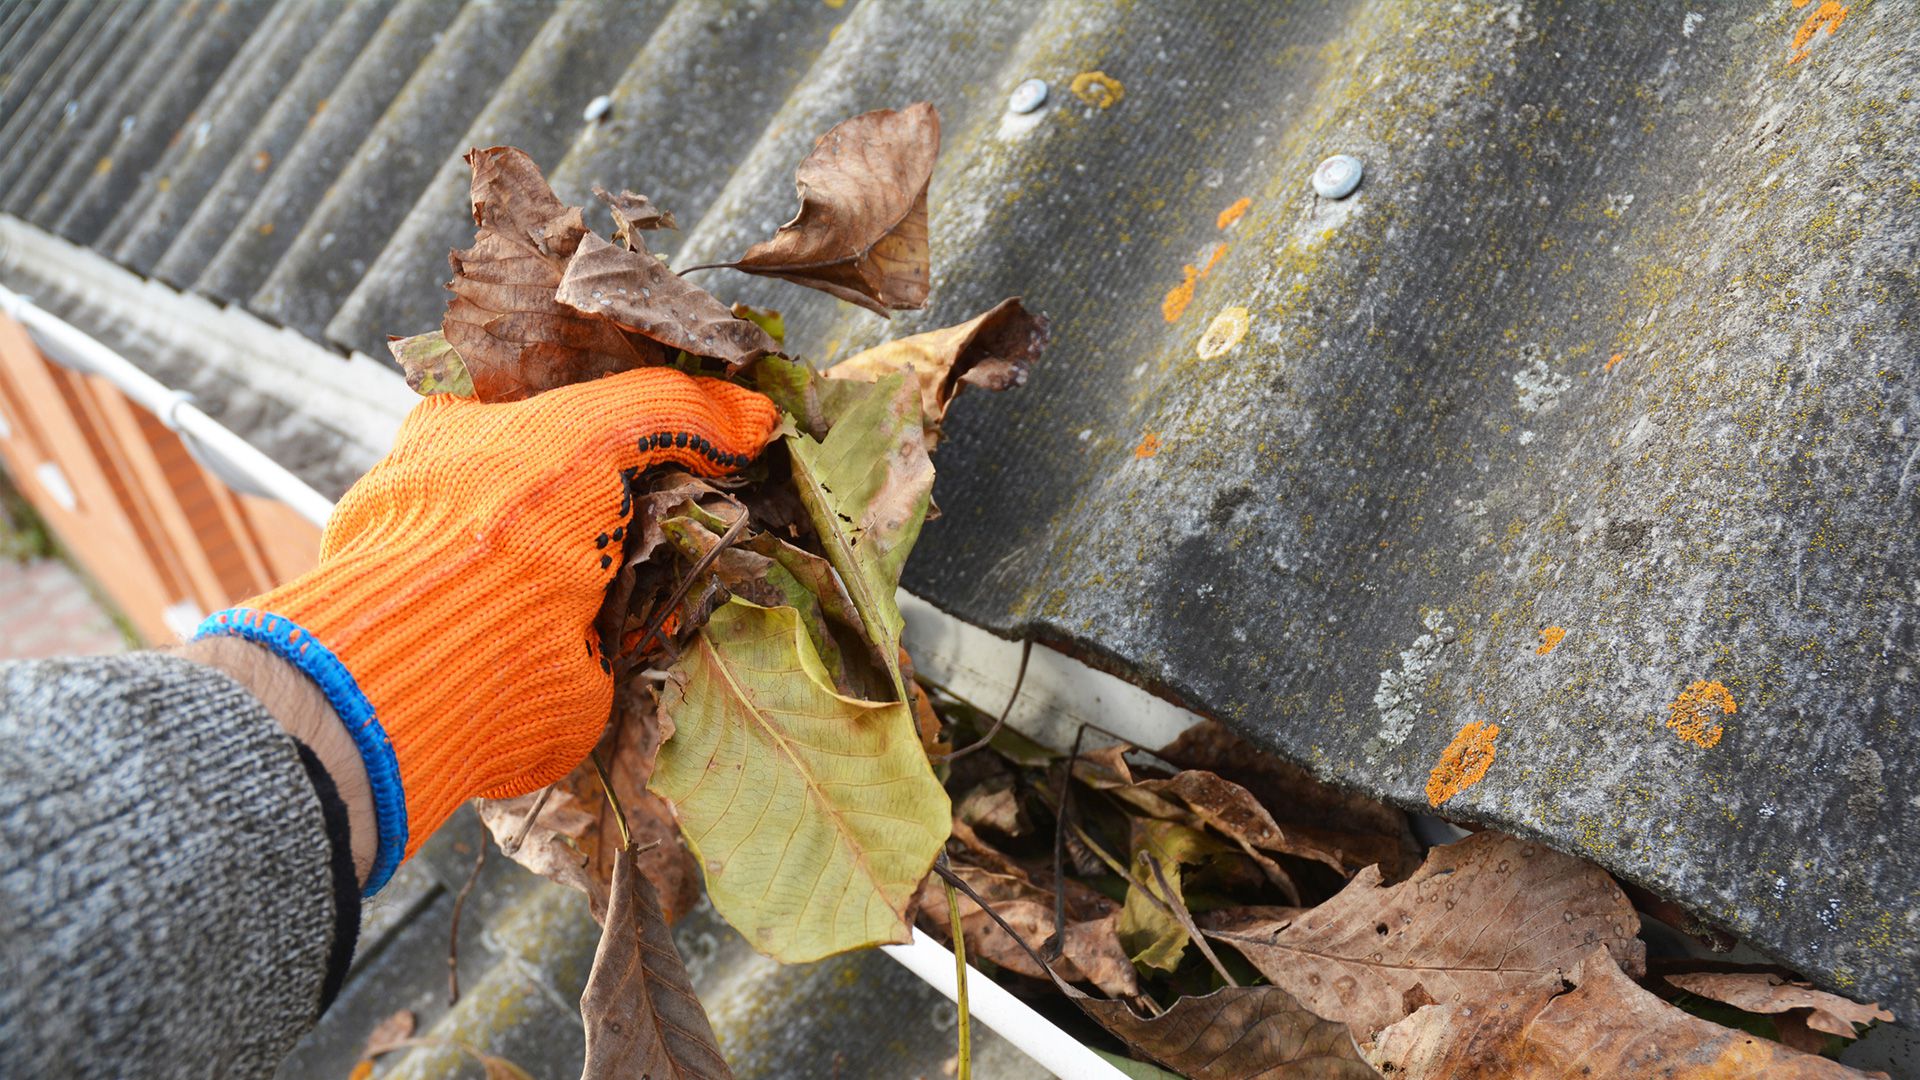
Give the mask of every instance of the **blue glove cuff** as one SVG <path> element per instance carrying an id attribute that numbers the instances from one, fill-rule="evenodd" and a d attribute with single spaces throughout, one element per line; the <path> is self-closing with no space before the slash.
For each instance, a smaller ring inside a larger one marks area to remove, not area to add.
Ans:
<path id="1" fill-rule="evenodd" d="M 384 886 L 400 863 L 408 841 L 407 811 L 397 761 L 390 742 L 372 706 L 345 665 L 310 632 L 289 619 L 266 612 L 235 607 L 211 615 L 202 622 L 193 637 L 237 636 L 263 646 L 303 672 L 317 684 L 354 741 L 365 765 L 376 812 L 378 845 L 372 870 L 362 896 L 371 896 Z"/>

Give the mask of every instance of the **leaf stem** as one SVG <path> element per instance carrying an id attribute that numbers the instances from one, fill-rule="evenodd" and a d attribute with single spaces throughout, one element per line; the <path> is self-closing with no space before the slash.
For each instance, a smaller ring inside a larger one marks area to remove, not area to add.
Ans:
<path id="1" fill-rule="evenodd" d="M 486 860 L 488 844 L 488 832 L 483 822 L 481 827 L 478 853 L 469 874 L 454 900 L 451 911 L 448 954 L 447 958 L 448 972 L 449 1008 L 459 1001 L 458 961 L 458 938 L 461 915 L 464 904 L 475 885 Z"/>
<path id="2" fill-rule="evenodd" d="M 590 753 L 589 758 L 600 781 L 610 806 L 613 810 L 623 843 L 623 848 L 630 849 L 634 846 L 624 811 L 614 791 L 608 775 L 598 758 L 597 753 Z"/>
<path id="3" fill-rule="evenodd" d="M 1149 852 L 1143 854 L 1158 883 L 1173 915 L 1192 940 L 1200 949 L 1203 955 L 1229 987 L 1238 987 L 1238 983 L 1222 964 L 1194 922 L 1186 906 L 1172 889 L 1158 859 Z"/>
<path id="4" fill-rule="evenodd" d="M 640 655 L 656 635 L 667 618 L 680 604 L 693 584 L 717 559 L 721 552 L 731 545 L 745 529 L 749 515 L 742 507 L 741 514 L 727 529 L 715 546 L 702 555 L 682 578 L 668 600 L 648 623 L 633 650 L 633 655 Z"/>
<path id="5" fill-rule="evenodd" d="M 958 1014 L 957 1036 L 958 1040 L 958 1080 L 971 1080 L 970 1017 L 968 990 L 968 978 L 963 927 L 958 907 L 958 901 L 952 879 L 943 875 L 942 880 L 947 906 L 949 926 L 956 966 L 956 1002 Z M 940 862 L 945 863 L 944 851 L 939 857 Z"/>
<path id="6" fill-rule="evenodd" d="M 543 789 L 515 833 L 510 837 L 508 843 L 502 846 L 502 853 L 511 857 L 522 847 L 553 792 L 555 786 L 550 784 Z"/>

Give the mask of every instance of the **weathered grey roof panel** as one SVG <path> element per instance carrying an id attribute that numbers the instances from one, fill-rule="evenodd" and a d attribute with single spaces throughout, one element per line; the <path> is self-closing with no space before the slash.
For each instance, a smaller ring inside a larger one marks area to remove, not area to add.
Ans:
<path id="1" fill-rule="evenodd" d="M 139 270 L 148 270 L 237 153 L 239 146 L 279 94 L 289 75 L 319 45 L 345 7 L 336 0 L 299 0 L 278 6 L 260 28 L 257 40 L 248 44 L 170 137 L 165 153 L 149 172 L 151 180 L 136 197 L 123 200 L 105 230 L 102 246 L 117 241 L 114 258 Z"/>
<path id="2" fill-rule="evenodd" d="M 325 98 L 315 103 L 317 110 L 285 158 L 267 163 L 268 179 L 229 233 L 212 260 L 192 283 L 197 290 L 230 302 L 242 303 L 255 291 L 299 237 L 301 229 L 336 178 L 351 165 L 365 137 L 462 9 L 461 0 L 400 0 Z"/>
<path id="3" fill-rule="evenodd" d="M 287 10 L 255 2 L 217 5 L 206 26 L 192 33 L 170 65 L 164 67 L 153 85 L 126 101 L 130 110 L 104 154 L 75 189 L 60 192 L 65 208 L 53 225 L 53 230 L 79 243 L 92 244 L 112 218 L 146 181 L 154 165 L 173 140 L 178 139 L 194 110 L 244 47 L 261 47 L 252 35 L 270 12 Z"/>
<path id="4" fill-rule="evenodd" d="M 1442 750 L 1471 722 L 1499 726 L 1492 768 L 1441 812 L 1542 837 L 1679 900 L 1831 985 L 1911 1015 L 1920 1004 L 1920 754 L 1914 748 L 1920 345 L 1920 8 L 1890 3 L 1680 8 L 1554 0 L 1499 5 L 1329 4 L 735 4 L 699 0 L 649 8 L 589 47 L 560 27 L 598 4 L 516 13 L 430 0 L 370 0 L 345 11 L 269 105 L 197 104 L 203 120 L 236 109 L 221 176 L 196 160 L 191 184 L 111 243 L 129 263 L 366 351 L 437 320 L 445 251 L 471 234 L 455 156 L 469 140 L 527 144 L 569 199 L 593 183 L 644 190 L 681 217 L 686 233 L 662 240 L 678 264 L 732 256 L 789 217 L 792 166 L 833 121 L 924 97 L 941 107 L 946 146 L 931 196 L 936 285 L 931 310 L 885 322 L 826 297 L 718 271 L 707 285 L 788 312 L 791 339 L 816 360 L 966 317 L 1015 292 L 1053 317 L 1054 347 L 1022 391 L 961 406 L 941 452 L 941 506 L 908 570 L 908 587 L 973 623 L 1053 641 L 1214 714 L 1323 774 L 1420 807 Z M 59 89 L 55 62 L 5 123 L 34 140 L 0 162 L 0 197 L 13 209 L 93 166 L 115 125 L 95 84 Z M 401 92 L 412 78 L 452 70 L 443 29 L 497 23 L 517 29 L 460 49 L 485 77 Z M 96 68 L 120 70 L 183 32 L 153 7 Z M 1308 175 L 1333 152 L 1363 160 L 1365 179 L 1345 200 L 1316 199 Z M 1009 113 L 1006 94 L 1029 76 L 1052 86 L 1038 112 Z M 578 110 L 604 91 L 612 109 L 589 125 Z M 416 157 L 382 168 L 400 133 Z"/>
<path id="5" fill-rule="evenodd" d="M 41 78 L 63 52 L 78 31 L 95 12 L 84 6 L 49 3 L 17 3 L 8 8 L 0 25 L 0 124 L 10 118 L 16 108 L 34 92 Z"/>
<path id="6" fill-rule="evenodd" d="M 443 161 L 471 117 L 481 111 L 552 11 L 547 4 L 474 1 L 440 34 L 434 46 L 339 173 L 328 184 L 312 214 L 248 302 L 249 308 L 316 337 L 383 247 Z"/>
<path id="7" fill-rule="evenodd" d="M 59 74 L 58 84 L 36 94 L 15 117 L 22 124 L 9 123 L 4 161 L 0 161 L 0 188 L 5 194 L 0 209 L 23 216 L 31 206 L 32 198 L 63 159 L 63 155 L 87 135 L 103 103 L 113 94 L 117 82 L 97 77 L 99 72 L 119 70 L 148 43 L 148 35 L 171 20 L 168 12 L 159 6 L 125 3 L 108 7 L 109 19 L 86 44 L 85 51 L 68 65 L 66 55 L 48 74 Z"/>
<path id="8" fill-rule="evenodd" d="M 343 8 L 324 37 L 276 89 L 272 105 L 247 136 L 204 198 L 180 202 L 169 212 L 164 203 L 152 226 L 128 238 L 141 244 L 141 253 L 156 259 L 150 266 L 134 260 L 131 264 L 173 284 L 190 284 L 201 275 L 272 177 L 327 108 L 331 95 L 385 24 L 394 0 L 353 0 Z M 234 103 L 217 103 L 209 107 L 221 113 L 237 107 Z"/>

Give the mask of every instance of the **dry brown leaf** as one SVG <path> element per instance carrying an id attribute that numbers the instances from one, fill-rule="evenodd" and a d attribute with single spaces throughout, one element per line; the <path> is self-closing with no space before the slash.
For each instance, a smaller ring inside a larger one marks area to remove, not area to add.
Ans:
<path id="1" fill-rule="evenodd" d="M 1270 934 L 1292 922 L 1309 909 L 1274 905 L 1249 905 L 1214 909 L 1195 916 L 1197 923 L 1203 931 L 1222 933 L 1262 932 Z"/>
<path id="2" fill-rule="evenodd" d="M 959 325 L 903 338 L 861 352 L 823 371 L 824 378 L 872 382 L 901 369 L 911 370 L 921 393 L 923 425 L 937 430 L 951 401 L 966 384 L 995 392 L 1024 384 L 1029 367 L 1039 356 L 1048 342 L 1048 321 L 1046 316 L 1027 312 L 1019 298 L 1009 298 L 977 317 Z"/>
<path id="3" fill-rule="evenodd" d="M 1258 856 L 1255 848 L 1319 861 L 1340 873 L 1346 872 L 1341 853 L 1281 827 L 1246 789 L 1205 770 L 1185 770 L 1166 780 L 1146 780 L 1115 793 L 1126 799 L 1136 790 L 1181 802 L 1195 819 L 1232 840 L 1248 854 Z"/>
<path id="4" fill-rule="evenodd" d="M 1203 996 L 1182 997 L 1160 1017 L 1141 1018 L 1123 1001 L 1096 1001 L 1065 987 L 1085 1012 L 1134 1050 L 1193 1080 L 1375 1080 L 1377 1074 L 1361 1055 L 1345 1025 L 1315 1016 L 1285 991 L 1273 986 L 1228 987 Z"/>
<path id="5" fill-rule="evenodd" d="M 1552 974 L 1506 988 L 1488 998 L 1427 1006 L 1381 1032 L 1368 1051 L 1368 1060 L 1396 1080 L 1563 1077 L 1769 1078 L 1773 1080 L 1837 1080 L 1864 1075 L 1841 1064 L 1692 1016 L 1658 999 L 1623 974 L 1606 947 L 1594 946 L 1563 979 Z"/>
<path id="6" fill-rule="evenodd" d="M 1349 874 L 1371 864 L 1379 864 L 1386 881 L 1398 881 L 1418 865 L 1421 856 L 1402 810 L 1317 780 L 1306 770 L 1257 749 L 1216 721 L 1202 721 L 1156 754 L 1183 769 L 1208 771 L 1246 788 L 1282 827 L 1326 850 L 1338 852 Z"/>
<path id="7" fill-rule="evenodd" d="M 615 222 L 614 240 L 631 250 L 644 250 L 644 244 L 636 234 L 638 230 L 677 229 L 677 223 L 672 214 L 655 206 L 648 197 L 624 190 L 617 195 L 611 194 L 603 187 L 595 185 L 592 193 L 609 208 Z"/>
<path id="8" fill-rule="evenodd" d="M 702 289 L 672 272 L 660 259 L 644 251 L 613 244 L 589 232 L 580 239 L 553 296 L 560 305 L 581 314 L 602 319 L 655 342 L 699 356 L 717 358 L 736 368 L 776 350 L 777 344 L 754 322 L 734 317 L 730 308 Z"/>
<path id="9" fill-rule="evenodd" d="M 1018 836 L 1024 832 L 1019 812 L 1019 806 L 1011 774 L 1003 773 L 988 777 L 962 797 L 955 809 L 955 818 L 971 826 L 985 826 L 1008 836 Z"/>
<path id="10" fill-rule="evenodd" d="M 1667 982 L 1690 993 L 1722 1002 L 1751 1013 L 1776 1014 L 1803 1009 L 1810 1010 L 1804 1021 L 1813 1030 L 1850 1039 L 1859 1037 L 1855 1027 L 1877 1021 L 1892 1023 L 1894 1015 L 1875 1004 L 1861 1004 L 1803 983 L 1792 982 L 1770 973 L 1757 972 L 1667 974 Z"/>
<path id="11" fill-rule="evenodd" d="M 637 845 L 655 844 L 636 860 L 658 895 L 670 922 L 689 910 L 701 897 L 697 867 L 680 840 L 677 823 L 666 802 L 645 789 L 660 744 L 666 736 L 653 690 L 643 679 L 630 680 L 616 696 L 615 717 L 596 752 L 607 768 Z M 524 844 L 509 856 L 537 874 L 586 893 L 595 919 L 605 920 L 616 856 L 622 846 L 621 834 L 591 763 L 584 763 L 558 782 Z M 540 796 L 536 793 L 505 800 L 481 800 L 477 805 L 481 818 L 505 852 Z"/>
<path id="12" fill-rule="evenodd" d="M 1066 980 L 1090 982 L 1111 996 L 1132 996 L 1140 991 L 1136 972 L 1119 940 L 1117 929 L 1119 906 L 1089 889 L 1069 890 L 1061 959 L 1055 962 L 1055 973 Z M 952 868 L 993 907 L 993 911 L 1015 929 L 1030 948 L 1038 952 L 1054 932 L 1054 895 L 1018 873 L 1003 873 L 957 863 Z M 1047 978 L 1047 973 L 970 898 L 960 897 L 961 923 L 969 955 L 977 956 L 1028 977 Z M 949 923 L 945 890 L 937 877 L 931 876 L 922 885 L 918 897 L 919 911 L 944 929 Z"/>
<path id="13" fill-rule="evenodd" d="M 401 1009 L 382 1020 L 370 1033 L 363 1051 L 363 1057 L 373 1058 L 396 1049 L 414 1034 L 417 1024 L 417 1017 L 411 1010 Z"/>
<path id="14" fill-rule="evenodd" d="M 891 309 L 919 308 L 925 305 L 930 285 L 927 218 L 927 192 L 940 141 L 939 115 L 931 103 L 919 102 L 901 110 L 880 109 L 845 120 L 821 136 L 794 176 L 801 203 L 798 213 L 772 237 L 753 246 L 731 267 L 748 273 L 773 276 L 821 290 L 884 315 Z"/>
<path id="15" fill-rule="evenodd" d="M 609 321 L 585 317 L 554 299 L 566 266 L 587 233 L 580 209 L 566 206 L 553 193 L 529 155 L 512 147 L 470 150 L 472 204 L 478 230 L 472 248 L 450 253 L 453 298 L 443 319 L 443 335 L 464 363 L 477 400 L 509 400 L 618 371 L 666 361 L 665 352 L 653 342 L 627 334 Z"/>
<path id="16" fill-rule="evenodd" d="M 582 1080 L 610 1080 L 641 1076 L 677 1080 L 733 1077 L 719 1049 L 706 1013 L 696 995 L 655 896 L 629 849 L 616 854 L 610 905 L 591 973 L 580 1003 L 587 1043 Z"/>
<path id="17" fill-rule="evenodd" d="M 1645 945 L 1637 939 L 1638 916 L 1609 875 L 1588 863 L 1500 833 L 1483 832 L 1460 842 L 1431 849 L 1424 864 L 1404 883 L 1383 888 L 1378 868 L 1363 869 L 1338 895 L 1283 926 L 1210 935 L 1235 947 L 1274 983 L 1288 989 L 1318 1015 L 1348 1023 L 1363 1039 L 1407 1015 L 1407 993 L 1419 984 L 1436 1001 L 1451 1003 L 1485 1001 L 1574 967 L 1593 944 L 1605 944 L 1629 971 L 1644 972 Z"/>

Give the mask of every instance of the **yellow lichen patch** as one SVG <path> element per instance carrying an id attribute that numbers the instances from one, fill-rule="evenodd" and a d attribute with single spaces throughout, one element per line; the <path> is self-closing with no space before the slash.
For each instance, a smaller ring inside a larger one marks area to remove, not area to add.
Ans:
<path id="1" fill-rule="evenodd" d="M 1221 212 L 1216 220 L 1217 228 L 1224 230 L 1237 222 L 1245 213 L 1250 206 L 1251 202 L 1250 198 L 1243 197 Z"/>
<path id="2" fill-rule="evenodd" d="M 1624 359 L 1624 353 L 1614 353 L 1608 360 L 1603 367 L 1603 371 L 1609 372 L 1619 363 Z"/>
<path id="3" fill-rule="evenodd" d="M 1558 626 L 1549 626 L 1540 631 L 1540 644 L 1535 650 L 1537 655 L 1545 656 L 1553 651 L 1565 636 L 1565 630 Z"/>
<path id="4" fill-rule="evenodd" d="M 1157 432 L 1149 430 L 1144 432 L 1142 440 L 1136 447 L 1133 452 L 1136 459 L 1143 459 L 1150 458 L 1157 454 L 1161 448 L 1162 442 Z"/>
<path id="5" fill-rule="evenodd" d="M 274 224 L 271 222 L 264 222 L 256 229 L 261 236 L 270 236 L 274 231 Z"/>
<path id="6" fill-rule="evenodd" d="M 1667 725 L 1683 741 L 1705 748 L 1711 748 L 1721 741 L 1725 728 L 1714 719 L 1715 714 L 1732 715 L 1737 711 L 1736 703 L 1729 690 L 1720 681 L 1694 681 L 1670 704 Z"/>
<path id="7" fill-rule="evenodd" d="M 1070 83 L 1070 89 L 1078 98 L 1087 104 L 1104 110 L 1120 102 L 1124 95 L 1124 87 L 1119 81 L 1099 71 L 1087 71 L 1076 75 Z"/>
<path id="8" fill-rule="evenodd" d="M 101 176 L 110 172 L 113 165 L 113 159 L 109 156 L 103 156 L 97 162 L 93 171 L 95 176 Z"/>
<path id="9" fill-rule="evenodd" d="M 1196 344 L 1196 353 L 1203 360 L 1215 359 L 1232 350 L 1245 336 L 1251 322 L 1246 308 L 1234 306 L 1224 309 L 1215 316 Z"/>
<path id="10" fill-rule="evenodd" d="M 1824 27 L 1831 33 L 1836 32 L 1847 16 L 1849 9 L 1835 0 L 1825 0 L 1803 23 L 1796 32 L 1792 44 L 1793 51 L 1788 64 L 1797 64 L 1808 56 L 1808 47 L 1816 34 Z M 1798 8 L 1806 6 L 1808 0 L 1797 0 L 1794 6 Z"/>
<path id="11" fill-rule="evenodd" d="M 1495 741 L 1501 730 L 1498 725 L 1474 721 L 1461 728 L 1430 772 L 1426 790 L 1430 806 L 1438 807 L 1483 778 L 1496 757 Z"/>

